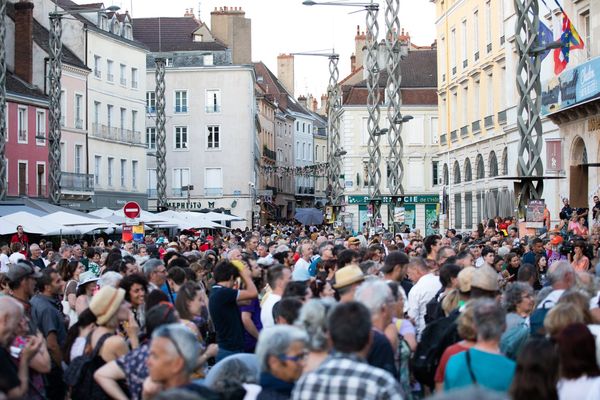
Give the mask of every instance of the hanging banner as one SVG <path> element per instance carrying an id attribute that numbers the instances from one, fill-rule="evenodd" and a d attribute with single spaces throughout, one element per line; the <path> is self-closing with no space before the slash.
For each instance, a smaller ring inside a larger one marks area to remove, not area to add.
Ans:
<path id="1" fill-rule="evenodd" d="M 439 209 L 438 205 L 432 204 L 425 204 L 425 235 L 427 236 L 439 233 L 439 226 L 438 215 Z"/>
<path id="2" fill-rule="evenodd" d="M 143 224 L 139 224 L 132 227 L 133 237 L 133 241 L 137 242 L 139 243 L 144 241 L 144 237 L 145 233 Z"/>
<path id="3" fill-rule="evenodd" d="M 122 229 L 122 236 L 121 241 L 124 242 L 129 242 L 133 240 L 133 228 L 131 225 L 127 225 L 123 224 Z"/>

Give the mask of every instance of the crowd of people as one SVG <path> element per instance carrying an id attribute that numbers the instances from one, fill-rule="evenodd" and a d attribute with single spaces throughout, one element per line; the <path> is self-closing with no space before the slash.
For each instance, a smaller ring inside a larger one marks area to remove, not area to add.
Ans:
<path id="1" fill-rule="evenodd" d="M 169 237 L 162 232 L 146 236 L 142 243 L 111 241 L 105 238 L 56 243 L 30 239 L 20 226 L 9 244 L 0 245 L 0 398 L 15 399 L 399 399 L 444 398 L 600 400 L 600 290 L 599 233 L 577 225 L 547 229 L 537 236 L 521 238 L 515 220 L 498 218 L 481 224 L 478 229 L 460 234 L 451 228 L 442 235 L 421 236 L 418 230 L 400 234 L 359 232 L 352 234 L 340 228 L 277 224 L 210 235 Z M 567 219 L 577 219 L 578 211 L 571 209 Z"/>

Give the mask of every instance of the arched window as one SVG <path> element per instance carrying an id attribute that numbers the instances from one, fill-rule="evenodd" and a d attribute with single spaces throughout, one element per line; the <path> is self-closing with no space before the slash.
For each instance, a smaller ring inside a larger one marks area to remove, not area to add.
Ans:
<path id="1" fill-rule="evenodd" d="M 498 175 L 498 164 L 496 155 L 494 151 L 493 150 L 490 154 L 489 159 L 489 177 L 497 177 Z"/>
<path id="2" fill-rule="evenodd" d="M 466 158 L 465 163 L 465 167 L 464 180 L 465 182 L 469 182 L 472 181 L 472 170 L 470 160 L 469 158 Z"/>
<path id="3" fill-rule="evenodd" d="M 460 166 L 459 165 L 458 161 L 455 161 L 453 171 L 453 180 L 454 184 L 457 184 L 461 182 Z"/>
<path id="4" fill-rule="evenodd" d="M 448 185 L 449 183 L 449 176 L 448 165 L 444 163 L 443 172 L 444 185 Z"/>
<path id="5" fill-rule="evenodd" d="M 477 165 L 476 168 L 476 179 L 484 179 L 485 175 L 484 163 L 483 158 L 481 154 L 478 154 L 476 160 Z"/>

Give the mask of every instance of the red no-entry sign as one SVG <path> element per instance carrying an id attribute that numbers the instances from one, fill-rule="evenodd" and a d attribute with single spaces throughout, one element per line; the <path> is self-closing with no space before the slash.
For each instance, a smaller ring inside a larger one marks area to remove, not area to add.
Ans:
<path id="1" fill-rule="evenodd" d="M 136 202 L 127 202 L 124 207 L 123 210 L 124 210 L 124 214 L 127 218 L 134 219 L 139 217 L 140 215 L 141 209 L 140 205 Z"/>

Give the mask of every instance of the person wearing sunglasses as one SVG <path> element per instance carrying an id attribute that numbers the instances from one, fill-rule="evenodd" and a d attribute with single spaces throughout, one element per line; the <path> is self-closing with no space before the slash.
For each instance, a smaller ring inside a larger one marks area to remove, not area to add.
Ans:
<path id="1" fill-rule="evenodd" d="M 260 386 L 263 388 L 256 399 L 289 399 L 295 383 L 302 374 L 308 352 L 307 348 L 308 336 L 304 331 L 296 327 L 283 325 L 277 325 L 261 332 L 255 352 L 260 368 Z"/>

